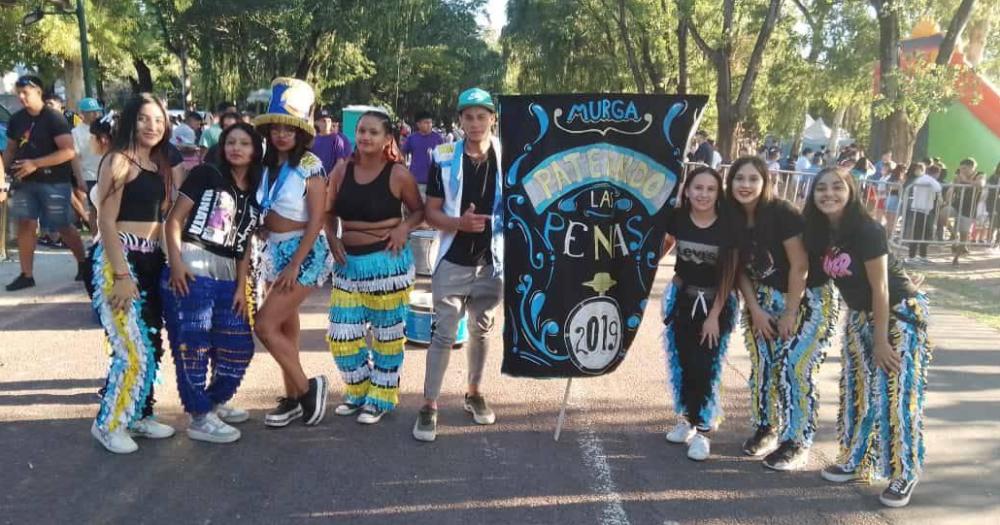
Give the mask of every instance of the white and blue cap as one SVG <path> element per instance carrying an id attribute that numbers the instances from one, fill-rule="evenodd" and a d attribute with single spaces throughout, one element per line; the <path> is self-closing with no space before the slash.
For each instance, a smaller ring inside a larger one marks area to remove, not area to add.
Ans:
<path id="1" fill-rule="evenodd" d="M 490 93 L 480 88 L 471 88 L 464 91 L 459 95 L 458 102 L 457 111 L 460 112 L 469 107 L 482 107 L 492 112 L 496 113 L 496 108 Z"/>
<path id="2" fill-rule="evenodd" d="M 95 98 L 87 97 L 80 100 L 78 106 L 78 110 L 81 112 L 103 112 L 103 108 L 99 102 Z"/>

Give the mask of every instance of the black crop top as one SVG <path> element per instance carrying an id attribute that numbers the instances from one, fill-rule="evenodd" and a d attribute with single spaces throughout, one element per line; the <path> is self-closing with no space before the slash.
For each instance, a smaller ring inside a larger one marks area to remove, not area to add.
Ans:
<path id="1" fill-rule="evenodd" d="M 354 179 L 354 162 L 348 162 L 345 176 L 335 200 L 336 212 L 341 219 L 349 221 L 377 222 L 394 218 L 402 218 L 401 199 L 392 194 L 390 186 L 391 172 L 395 164 L 387 163 L 375 180 L 366 184 L 360 184 Z"/>
<path id="2" fill-rule="evenodd" d="M 126 183 L 122 188 L 121 201 L 117 221 L 152 222 L 162 222 L 162 213 L 161 206 L 166 197 L 166 191 L 161 174 L 140 168 L 138 175 L 132 180 Z"/>

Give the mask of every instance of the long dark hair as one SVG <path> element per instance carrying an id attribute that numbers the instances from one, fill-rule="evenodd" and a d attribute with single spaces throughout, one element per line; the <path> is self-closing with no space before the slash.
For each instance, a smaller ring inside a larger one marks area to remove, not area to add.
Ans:
<path id="1" fill-rule="evenodd" d="M 372 117 L 378 119 L 383 130 L 390 139 L 383 149 L 383 156 L 386 161 L 390 163 L 397 163 L 402 162 L 403 158 L 402 154 L 399 149 L 396 132 L 389 116 L 383 112 L 370 110 L 363 113 L 358 120 L 358 126 L 365 117 Z M 355 162 L 359 160 L 359 155 L 357 147 L 351 156 Z"/>
<path id="2" fill-rule="evenodd" d="M 295 127 L 295 146 L 288 153 L 288 163 L 290 167 L 297 167 L 303 157 L 308 151 L 312 144 L 313 138 L 311 134 L 301 128 Z M 259 133 L 267 143 L 266 152 L 263 158 L 263 165 L 273 172 L 279 169 L 279 153 L 277 147 L 272 143 L 270 133 L 272 126 L 271 124 L 264 124 L 257 127 Z"/>
<path id="3" fill-rule="evenodd" d="M 249 184 L 249 188 L 256 189 L 260 182 L 262 171 L 262 164 L 264 155 L 263 148 L 263 139 L 257 132 L 252 125 L 240 121 L 223 130 L 220 136 L 218 144 L 221 150 L 219 153 L 219 163 L 220 170 L 227 182 L 235 187 L 235 181 L 232 175 L 232 167 L 225 155 L 225 144 L 230 134 L 235 130 L 240 130 L 248 134 L 253 145 L 253 153 L 250 164 L 247 171 L 247 176 Z"/>
<path id="4" fill-rule="evenodd" d="M 735 231 L 731 206 L 723 196 L 723 177 L 714 169 L 707 166 L 700 166 L 687 173 L 680 197 L 680 213 L 691 215 L 691 203 L 686 194 L 688 185 L 699 175 L 708 174 L 714 178 L 719 188 L 719 194 L 716 199 L 715 208 L 718 223 L 722 232 L 727 235 L 733 235 Z M 716 268 L 716 280 L 718 287 L 716 300 L 726 301 L 730 292 L 733 290 L 739 262 L 738 247 L 733 245 L 728 249 L 719 248 L 718 261 Z"/>
<path id="5" fill-rule="evenodd" d="M 858 189 L 853 177 L 846 171 L 835 167 L 831 167 L 820 170 L 809 186 L 803 214 L 805 223 L 804 234 L 804 240 L 808 253 L 813 256 L 822 256 L 832 244 L 842 241 L 847 237 L 856 234 L 862 226 L 868 222 L 875 222 L 860 200 Z M 831 173 L 836 175 L 849 189 L 849 197 L 843 213 L 837 232 L 835 236 L 827 216 L 818 209 L 815 202 L 815 189 L 818 182 L 821 178 Z"/>
<path id="6" fill-rule="evenodd" d="M 127 101 L 117 121 L 115 130 L 112 137 L 112 143 L 107 156 L 117 153 L 123 155 L 135 150 L 137 144 L 138 116 L 143 107 L 150 104 L 159 109 L 163 116 L 163 122 L 164 130 L 162 138 L 150 149 L 150 160 L 157 164 L 157 171 L 163 180 L 166 196 L 161 206 L 163 214 L 169 210 L 172 199 L 173 187 L 172 172 L 168 156 L 168 148 L 171 131 L 169 115 L 162 101 L 149 93 L 139 93 Z M 118 191 L 125 185 L 125 179 L 112 181 L 111 188 L 105 198 Z"/>
<path id="7" fill-rule="evenodd" d="M 745 166 L 752 166 L 762 178 L 763 187 L 753 212 L 754 235 L 764 246 L 769 246 L 772 242 L 774 217 L 777 199 L 773 196 L 773 185 L 770 171 L 762 159 L 756 156 L 744 156 L 735 160 L 728 169 L 725 181 L 725 194 L 727 203 L 732 212 L 732 223 L 739 240 L 741 259 L 742 263 L 749 257 L 750 239 L 743 234 L 750 221 L 743 206 L 735 198 L 733 192 L 733 183 L 736 173 Z"/>

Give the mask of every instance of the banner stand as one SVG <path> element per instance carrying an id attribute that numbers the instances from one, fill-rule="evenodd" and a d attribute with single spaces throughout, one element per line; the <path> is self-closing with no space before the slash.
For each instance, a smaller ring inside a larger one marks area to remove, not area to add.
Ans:
<path id="1" fill-rule="evenodd" d="M 566 410 L 572 382 L 572 378 L 568 378 L 561 407 L 558 418 L 554 436 L 554 441 L 559 441 L 560 436 L 565 417 Z"/>

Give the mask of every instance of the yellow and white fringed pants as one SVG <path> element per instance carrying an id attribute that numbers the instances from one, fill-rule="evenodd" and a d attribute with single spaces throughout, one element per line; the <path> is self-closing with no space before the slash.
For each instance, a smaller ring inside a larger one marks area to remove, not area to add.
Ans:
<path id="1" fill-rule="evenodd" d="M 152 415 L 153 401 L 153 384 L 163 351 L 161 334 L 162 322 L 162 307 L 158 280 L 165 263 L 159 242 L 124 233 L 119 233 L 131 275 L 141 295 L 123 310 L 114 310 L 108 300 L 114 284 L 114 272 L 102 244 L 96 247 L 93 257 L 93 272 L 92 283 L 94 288 L 93 305 L 105 331 L 110 352 L 110 364 L 106 384 L 101 393 L 101 401 L 96 423 L 102 431 L 114 431 L 122 427 L 127 428 L 138 419 Z"/>
<path id="2" fill-rule="evenodd" d="M 352 254 L 349 247 L 346 264 L 334 264 L 334 286 L 330 300 L 327 342 L 345 384 L 345 402 L 380 411 L 391 411 L 398 403 L 399 372 L 403 361 L 405 317 L 415 276 L 411 249 L 406 245 L 397 256 L 384 249 L 370 252 Z M 372 337 L 372 345 L 368 344 L 369 329 Z"/>
<path id="3" fill-rule="evenodd" d="M 921 473 L 924 461 L 923 418 L 927 372 L 932 353 L 927 331 L 929 309 L 926 295 L 920 293 L 891 307 L 889 322 L 889 344 L 902 357 L 900 373 L 889 373 L 876 366 L 873 357 L 874 315 L 870 312 L 849 310 L 842 349 L 843 366 L 840 384 L 840 404 L 838 416 L 839 451 L 838 463 L 868 479 L 913 479 Z"/>

